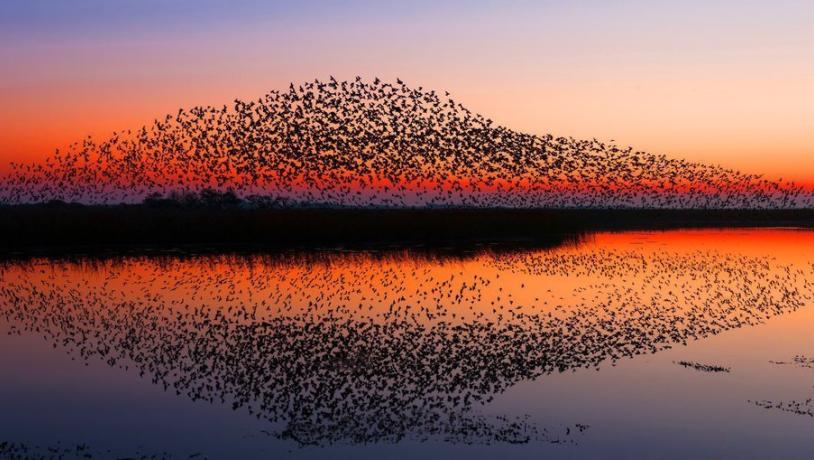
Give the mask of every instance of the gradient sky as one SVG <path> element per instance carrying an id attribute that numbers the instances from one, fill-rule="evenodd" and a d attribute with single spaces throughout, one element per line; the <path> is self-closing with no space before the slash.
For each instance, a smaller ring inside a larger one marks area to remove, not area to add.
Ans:
<path id="1" fill-rule="evenodd" d="M 506 126 L 527 132 L 609 140 L 651 151 L 814 184 L 814 2 L 808 1 L 506 1 L 325 1 L 3 0 L 0 6 L 0 171 L 7 171 L 7 162 L 39 159 L 86 135 L 103 137 L 118 129 L 135 128 L 182 106 L 227 104 L 235 98 L 256 98 L 267 91 L 314 78 L 399 77 L 411 85 L 450 91 L 456 100 Z"/>

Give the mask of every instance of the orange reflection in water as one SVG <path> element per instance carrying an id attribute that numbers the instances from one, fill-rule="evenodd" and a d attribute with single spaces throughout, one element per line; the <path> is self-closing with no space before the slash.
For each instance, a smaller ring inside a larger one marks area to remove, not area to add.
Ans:
<path id="1" fill-rule="evenodd" d="M 704 294 L 726 289 L 730 304 L 765 283 L 760 301 L 784 303 L 791 298 L 785 290 L 797 289 L 794 302 L 808 300 L 807 291 L 814 258 L 801 249 L 814 245 L 814 232 L 786 229 L 731 230 L 599 233 L 583 244 L 565 246 L 551 250 L 497 254 L 486 252 L 466 258 L 414 257 L 408 254 L 323 253 L 306 257 L 264 257 L 132 258 L 119 261 L 73 264 L 48 261 L 6 266 L 2 277 L 44 291 L 69 292 L 79 298 L 89 296 L 162 305 L 163 309 L 204 309 L 226 313 L 251 311 L 251 320 L 292 315 L 331 315 L 388 322 L 397 317 L 424 324 L 485 320 L 509 324 L 513 319 L 550 315 L 561 317 L 588 312 L 598 315 L 597 304 L 604 311 L 616 309 L 635 310 L 646 304 L 684 310 L 696 307 Z M 758 297 L 748 297 L 742 300 L 754 303 Z"/>
<path id="2" fill-rule="evenodd" d="M 772 229 L 614 233 L 597 234 L 588 243 L 546 250 L 500 253 L 486 252 L 459 259 L 408 254 L 330 253 L 277 257 L 126 258 L 116 261 L 62 263 L 46 260 L 6 264 L 0 273 L 0 325 L 12 333 L 35 333 L 73 355 L 130 369 L 195 400 L 220 401 L 286 426 L 278 435 L 316 444 L 349 439 L 362 442 L 432 436 L 469 442 L 471 437 L 503 437 L 507 429 L 518 439 L 548 436 L 524 421 L 484 420 L 473 411 L 512 386 L 556 371 L 597 366 L 604 362 L 656 352 L 732 329 L 761 324 L 770 318 L 809 305 L 814 295 L 814 257 L 799 249 L 814 243 L 814 232 Z"/>

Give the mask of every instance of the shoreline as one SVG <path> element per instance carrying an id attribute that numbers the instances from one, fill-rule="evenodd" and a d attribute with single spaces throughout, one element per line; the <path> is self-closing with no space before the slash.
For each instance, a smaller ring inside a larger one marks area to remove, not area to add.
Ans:
<path id="1" fill-rule="evenodd" d="M 153 207 L 141 205 L 95 206 L 75 206 L 24 205 L 0 207 L 0 257 L 17 257 L 107 253 L 169 253 L 276 252 L 294 250 L 396 250 L 400 249 L 470 251 L 486 247 L 543 248 L 576 242 L 585 235 L 601 231 L 659 230 L 718 228 L 764 228 L 777 227 L 814 228 L 814 210 L 596 209 L 424 208 L 332 208 L 260 209 L 192 207 Z"/>

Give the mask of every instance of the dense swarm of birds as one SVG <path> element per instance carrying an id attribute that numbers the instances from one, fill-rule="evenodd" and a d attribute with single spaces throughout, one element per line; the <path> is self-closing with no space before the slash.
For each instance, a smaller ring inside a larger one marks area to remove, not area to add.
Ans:
<path id="1" fill-rule="evenodd" d="M 812 207 L 814 192 L 790 182 L 775 181 L 717 166 L 673 159 L 599 141 L 525 134 L 494 124 L 492 120 L 472 112 L 447 94 L 379 80 L 336 81 L 333 77 L 271 92 L 256 100 L 234 102 L 232 106 L 184 108 L 140 129 L 118 132 L 104 140 L 85 139 L 39 163 L 13 165 L 12 172 L 0 180 L 0 203 L 13 204 L 57 200 L 104 204 L 138 201 L 149 195 L 181 194 L 203 190 L 234 191 L 241 197 L 271 197 L 295 205 L 299 203 L 357 206 L 584 207 L 731 208 L 781 208 Z"/>
<path id="2" fill-rule="evenodd" d="M 397 257 L 372 259 L 368 254 L 334 254 L 306 264 L 294 258 L 252 257 L 136 258 L 92 263 L 39 260 L 9 263 L 0 269 L 0 327 L 10 333 L 34 333 L 86 363 L 99 362 L 136 372 L 180 396 L 230 407 L 270 422 L 269 434 L 304 445 L 343 443 L 395 442 L 409 439 L 472 443 L 567 441 L 558 428 L 547 429 L 523 417 L 498 417 L 489 412 L 492 399 L 517 383 L 552 373 L 598 366 L 763 321 L 807 304 L 814 294 L 814 267 L 726 251 L 698 250 L 673 252 L 645 249 L 564 247 L 556 250 L 504 254 L 484 253 L 467 260 L 427 260 Z"/>

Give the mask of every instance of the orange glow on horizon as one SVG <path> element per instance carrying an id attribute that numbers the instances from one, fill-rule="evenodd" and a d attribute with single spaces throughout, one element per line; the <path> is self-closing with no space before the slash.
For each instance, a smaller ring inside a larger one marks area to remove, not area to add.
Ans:
<path id="1" fill-rule="evenodd" d="M 254 14 L 200 10 L 208 28 L 168 10 L 166 28 L 122 16 L 108 28 L 92 14 L 119 14 L 115 11 L 90 13 L 90 25 L 64 11 L 65 18 L 51 18 L 63 33 L 41 31 L 39 22 L 27 27 L 22 11 L 18 27 L 0 42 L 0 57 L 8 64 L 0 82 L 0 174 L 8 171 L 9 162 L 37 162 L 89 134 L 98 140 L 122 129 L 136 129 L 182 107 L 229 104 L 236 98 L 250 100 L 297 83 L 333 75 L 342 80 L 379 77 L 452 94 L 456 101 L 504 126 L 520 132 L 602 140 L 673 158 L 716 165 L 814 186 L 814 104 L 810 95 L 814 80 L 812 21 L 814 9 L 806 3 L 748 4 L 733 2 L 658 4 L 636 1 L 586 4 L 547 2 L 509 6 L 474 2 L 463 12 L 460 5 L 433 5 L 434 15 L 417 14 L 422 8 L 393 14 L 391 4 L 314 8 L 272 5 Z"/>

